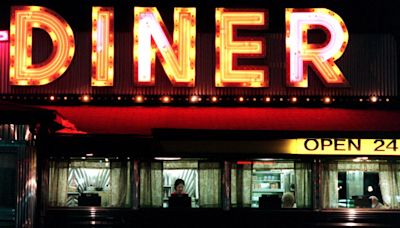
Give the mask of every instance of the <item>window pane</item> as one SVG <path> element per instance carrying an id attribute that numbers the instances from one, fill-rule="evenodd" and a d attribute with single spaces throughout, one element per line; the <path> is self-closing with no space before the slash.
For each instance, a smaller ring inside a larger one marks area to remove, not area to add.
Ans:
<path id="1" fill-rule="evenodd" d="M 49 206 L 60 207 L 95 206 L 108 207 L 128 207 L 131 205 L 130 160 L 116 160 L 105 158 L 97 158 L 93 157 L 89 159 L 84 158 L 80 159 L 72 158 L 69 160 L 51 160 L 49 171 Z"/>
<path id="2" fill-rule="evenodd" d="M 142 161 L 140 167 L 140 206 L 143 207 L 158 207 L 156 208 L 162 207 L 163 203 L 162 174 L 162 162 L 154 162 Z"/>
<path id="3" fill-rule="evenodd" d="M 168 202 L 169 196 L 178 190 L 175 187 L 175 181 L 179 179 L 184 180 L 184 185 L 183 194 L 187 194 L 191 199 L 191 207 L 193 208 L 198 207 L 199 192 L 198 179 L 198 169 L 163 169 L 163 188 L 164 194 L 163 199 L 164 199 L 163 203 L 163 207 L 169 207 Z M 197 167 L 197 162 L 195 162 L 195 163 Z"/>
<path id="4" fill-rule="evenodd" d="M 399 208 L 399 204 L 400 196 L 399 197 L 400 187 L 398 181 L 398 177 L 400 168 L 399 163 L 391 161 L 375 159 L 369 159 L 366 157 L 351 159 L 344 159 L 324 162 L 323 167 L 322 190 L 322 200 L 324 208 L 361 208 L 384 209 L 395 209 Z"/>
<path id="5" fill-rule="evenodd" d="M 232 165 L 231 176 L 231 203 L 232 207 L 251 207 L 251 199 L 252 173 L 252 164 L 244 164 L 238 163 Z"/>
<path id="6" fill-rule="evenodd" d="M 164 208 L 175 207 L 179 205 L 183 207 L 198 208 L 221 207 L 221 174 L 222 170 L 220 162 L 209 162 L 204 159 L 184 158 L 178 161 L 142 161 L 141 164 L 140 176 L 141 180 L 140 185 L 140 207 L 162 207 Z M 170 205 L 172 201 L 173 206 Z"/>
<path id="7" fill-rule="evenodd" d="M 310 208 L 312 200 L 311 175 L 311 163 L 280 159 L 264 159 L 255 161 L 239 161 L 232 167 L 231 176 L 231 193 L 232 207 L 245 207 L 277 209 L 280 208 Z"/>
<path id="8" fill-rule="evenodd" d="M 199 165 L 199 173 L 200 191 L 199 206 L 203 208 L 212 208 L 221 207 L 221 172 L 222 170 L 220 162 L 201 162 Z"/>

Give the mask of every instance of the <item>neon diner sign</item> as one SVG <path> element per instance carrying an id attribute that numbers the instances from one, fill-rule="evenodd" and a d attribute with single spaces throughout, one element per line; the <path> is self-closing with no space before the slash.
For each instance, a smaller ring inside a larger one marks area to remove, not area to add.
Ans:
<path id="1" fill-rule="evenodd" d="M 38 6 L 20 6 L 11 8 L 10 41 L 10 65 L 9 76 L 11 85 L 20 86 L 28 85 L 37 86 L 49 84 L 63 75 L 73 60 L 75 49 L 74 33 L 68 22 L 53 10 Z M 156 7 L 134 7 L 133 51 L 134 84 L 142 86 L 155 86 L 155 63 L 157 57 L 173 86 L 194 87 L 196 77 L 196 8 L 174 8 L 174 29 L 171 37 Z M 311 66 L 326 86 L 337 87 L 347 86 L 348 82 L 335 62 L 345 51 L 349 37 L 345 23 L 340 16 L 328 9 L 322 8 L 299 9 L 289 8 L 285 11 L 286 37 L 286 85 L 290 87 L 308 88 L 308 77 L 307 66 Z M 252 87 L 256 88 L 269 86 L 269 77 L 268 66 L 243 66 L 238 64 L 239 58 L 257 58 L 264 57 L 266 53 L 266 43 L 264 38 L 237 36 L 237 29 L 268 29 L 267 11 L 258 9 L 237 9 L 215 8 L 215 53 L 216 57 L 215 87 Z M 92 8 L 92 25 L 91 86 L 113 86 L 114 76 L 114 7 L 96 7 Z M 34 28 L 43 29 L 50 37 L 53 45 L 52 52 L 48 58 L 40 63 L 32 63 L 32 32 Z M 327 37 L 324 43 L 308 43 L 307 36 L 310 29 L 318 29 L 324 31 Z"/>

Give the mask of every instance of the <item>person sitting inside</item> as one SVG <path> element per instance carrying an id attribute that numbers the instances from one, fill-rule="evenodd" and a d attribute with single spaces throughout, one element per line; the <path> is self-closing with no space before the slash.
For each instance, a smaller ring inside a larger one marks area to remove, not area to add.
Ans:
<path id="1" fill-rule="evenodd" d="M 282 208 L 293 208 L 295 204 L 295 199 L 293 193 L 289 192 L 287 192 L 283 194 L 282 199 Z"/>
<path id="2" fill-rule="evenodd" d="M 185 182 L 181 179 L 177 179 L 174 184 L 174 188 L 175 190 L 171 195 L 171 197 L 169 197 L 168 206 L 170 208 L 191 208 L 191 197 L 189 197 L 187 193 L 184 190 L 185 186 Z"/>
<path id="3" fill-rule="evenodd" d="M 380 200 L 375 196 L 370 196 L 369 198 L 371 201 L 371 208 L 375 208 L 380 209 L 384 208 L 384 205 L 378 201 Z"/>
<path id="4" fill-rule="evenodd" d="M 171 194 L 177 196 L 187 194 L 184 190 L 185 186 L 185 183 L 183 179 L 177 179 L 174 184 L 174 189 L 175 191 Z"/>

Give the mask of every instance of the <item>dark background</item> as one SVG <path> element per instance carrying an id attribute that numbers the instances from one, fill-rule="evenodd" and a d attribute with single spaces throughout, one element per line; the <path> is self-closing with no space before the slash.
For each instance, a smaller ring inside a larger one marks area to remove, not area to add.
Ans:
<path id="1" fill-rule="evenodd" d="M 394 0 L 310 0 L 250 0 L 240 1 L 218 0 L 138 0 L 134 1 L 124 0 L 83 0 L 77 2 L 73 1 L 33 0 L 29 1 L 15 0 L 3 0 L 0 4 L 0 29 L 8 29 L 9 23 L 10 5 L 31 5 L 46 6 L 54 10 L 63 16 L 75 30 L 86 30 L 90 29 L 91 24 L 91 6 L 111 6 L 115 7 L 115 13 L 116 31 L 132 31 L 133 9 L 134 6 L 153 6 L 157 7 L 161 14 L 171 15 L 173 7 L 197 7 L 197 13 L 198 29 L 204 31 L 212 31 L 214 28 L 214 12 L 216 7 L 235 8 L 261 8 L 268 9 L 270 14 L 270 24 L 269 31 L 274 32 L 280 32 L 284 31 L 284 8 L 327 8 L 335 12 L 341 16 L 346 24 L 350 32 L 362 33 L 366 32 L 387 33 L 399 34 L 400 24 L 398 17 L 398 9 Z M 168 24 L 168 20 L 172 20 L 172 17 L 163 17 L 163 20 Z"/>

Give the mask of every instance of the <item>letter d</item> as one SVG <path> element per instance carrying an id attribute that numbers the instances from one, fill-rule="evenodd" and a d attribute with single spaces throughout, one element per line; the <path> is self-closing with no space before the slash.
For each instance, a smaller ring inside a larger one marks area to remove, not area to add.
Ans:
<path id="1" fill-rule="evenodd" d="M 74 55 L 75 48 L 73 31 L 66 21 L 59 15 L 48 8 L 36 6 L 11 7 L 10 39 L 10 85 L 45 85 L 59 78 L 66 70 L 70 64 Z M 38 28 L 47 32 L 51 39 L 52 43 L 52 51 L 50 55 L 47 59 L 40 63 L 32 64 L 32 34 L 33 28 Z"/>

